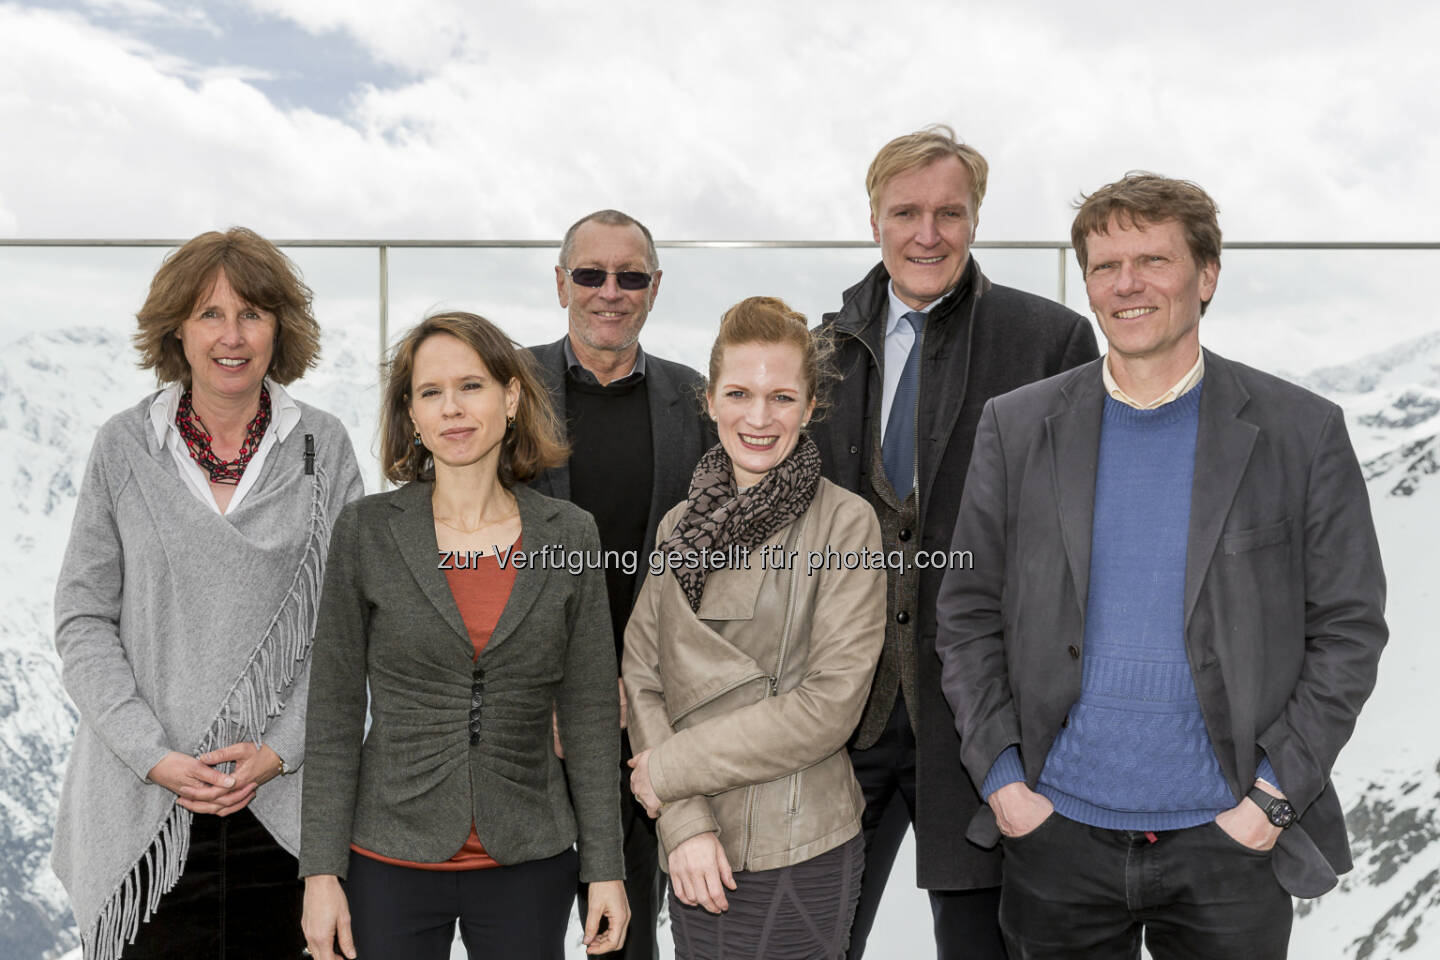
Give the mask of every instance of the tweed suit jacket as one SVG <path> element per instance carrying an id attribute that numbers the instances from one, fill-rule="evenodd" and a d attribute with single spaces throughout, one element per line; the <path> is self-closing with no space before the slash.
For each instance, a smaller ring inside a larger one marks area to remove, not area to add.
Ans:
<path id="1" fill-rule="evenodd" d="M 633 591 L 637 597 L 647 575 L 647 559 L 655 545 L 655 532 L 662 516 L 674 505 L 687 498 L 692 471 L 704 452 L 718 441 L 713 426 L 703 413 L 702 398 L 705 380 L 698 372 L 682 364 L 645 353 L 645 378 L 651 424 L 653 476 L 645 543 L 641 547 Z M 553 343 L 529 348 L 558 415 L 564 420 L 566 408 L 566 362 L 563 337 Z M 564 500 L 571 499 L 569 463 L 543 471 L 533 482 L 532 487 L 545 495 Z"/>
<path id="2" fill-rule="evenodd" d="M 1365 485 L 1338 406 L 1292 384 L 1206 351 L 1196 444 L 1184 591 L 1185 647 L 1208 734 L 1237 803 L 1250 788 L 1263 750 L 1300 819 L 1282 834 L 1271 860 L 1280 885 L 1295 896 L 1318 897 L 1352 866 L 1343 815 L 1329 772 L 1375 682 L 1379 656 L 1388 635 L 1383 616 L 1385 583 Z M 1099 360 L 990 401 L 979 426 L 952 546 L 973 551 L 973 568 L 947 571 L 939 595 L 937 648 L 942 664 L 942 687 L 955 711 L 963 762 L 978 787 L 1003 749 L 1018 744 L 1028 785 L 1033 789 L 1067 714 L 1080 695 L 1095 491 L 1104 391 Z M 991 809 L 983 805 L 969 824 L 969 838 L 993 846 L 999 834 Z"/>
<path id="3" fill-rule="evenodd" d="M 302 823 L 300 874 L 346 874 L 350 843 L 398 859 L 439 863 L 459 851 L 473 825 L 486 850 L 502 865 L 547 858 L 578 844 L 582 882 L 624 878 L 616 771 L 619 755 L 617 668 L 602 570 L 591 564 L 576 570 L 517 565 L 513 588 L 489 642 L 478 659 L 439 562 L 429 482 L 415 482 L 347 505 L 335 524 L 314 642 Z M 534 557 L 548 546 L 599 552 L 598 534 L 589 513 L 516 485 L 524 554 Z M 552 703 L 567 753 L 564 769 L 552 751 Z M 372 725 L 364 733 L 368 684 Z"/>

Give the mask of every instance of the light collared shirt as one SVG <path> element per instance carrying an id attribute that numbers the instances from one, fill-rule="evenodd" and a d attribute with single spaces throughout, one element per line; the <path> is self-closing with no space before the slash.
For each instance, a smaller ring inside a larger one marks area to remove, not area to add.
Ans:
<path id="1" fill-rule="evenodd" d="M 579 380 L 596 385 L 601 385 L 598 379 L 589 369 L 585 368 L 575 353 L 567 335 L 563 342 L 563 351 L 568 370 Z M 619 386 L 645 377 L 645 353 L 637 342 L 635 359 L 630 372 L 602 386 Z"/>
<path id="2" fill-rule="evenodd" d="M 908 356 L 917 336 L 916 331 L 904 318 L 907 313 L 919 312 L 928 316 L 935 307 L 953 293 L 954 289 L 917 311 L 897 296 L 892 279 L 888 286 L 888 301 L 889 305 L 884 342 L 883 385 L 881 419 L 881 437 L 883 441 L 895 395 Z"/>
<path id="3" fill-rule="evenodd" d="M 269 451 L 278 442 L 284 440 L 300 420 L 301 413 L 298 405 L 278 383 L 266 377 L 264 384 L 271 397 L 271 418 L 261 442 L 246 467 L 226 510 L 221 511 L 209 483 L 208 474 L 192 458 L 175 421 L 184 385 L 173 382 L 157 394 L 150 406 L 150 419 L 159 447 L 169 449 L 186 484 L 197 498 L 218 514 L 234 511 L 258 479 Z"/>
<path id="4" fill-rule="evenodd" d="M 1147 403 L 1141 403 L 1132 398 L 1118 385 L 1111 372 L 1108 352 L 1102 367 L 1102 378 L 1104 386 L 1109 396 L 1119 402 L 1138 410 L 1152 410 L 1174 401 L 1189 392 L 1201 381 L 1204 371 L 1203 351 L 1201 349 L 1194 364 L 1186 374 L 1168 390 Z"/>

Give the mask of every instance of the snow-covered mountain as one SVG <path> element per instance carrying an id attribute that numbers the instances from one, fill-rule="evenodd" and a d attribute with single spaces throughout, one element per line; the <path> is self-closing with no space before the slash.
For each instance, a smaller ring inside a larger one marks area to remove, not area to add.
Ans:
<path id="1" fill-rule="evenodd" d="M 1440 478 L 1436 478 L 1440 431 L 1440 330 L 1392 349 L 1306 374 L 1299 382 L 1341 403 L 1367 476 L 1390 584 L 1391 643 L 1383 661 L 1379 686 L 1335 772 L 1353 835 L 1357 867 L 1334 892 L 1298 907 L 1291 956 L 1308 960 L 1406 960 L 1440 954 L 1440 710 L 1430 680 L 1440 674 L 1440 644 L 1436 644 L 1436 582 L 1429 560 L 1440 537 Z M 9 960 L 51 960 L 74 948 L 76 939 L 63 891 L 48 866 L 51 826 L 59 784 L 76 717 L 61 687 L 52 641 L 52 592 L 92 436 L 104 420 L 154 388 L 148 376 L 134 369 L 128 334 L 95 328 L 65 328 L 23 337 L 0 347 L 0 480 L 8 507 L 0 556 L 0 956 Z M 373 451 L 376 365 L 368 333 L 327 330 L 324 365 L 292 389 L 297 397 L 335 413 L 349 426 L 370 490 L 377 482 Z M 915 896 L 915 929 L 926 930 L 923 898 Z"/>

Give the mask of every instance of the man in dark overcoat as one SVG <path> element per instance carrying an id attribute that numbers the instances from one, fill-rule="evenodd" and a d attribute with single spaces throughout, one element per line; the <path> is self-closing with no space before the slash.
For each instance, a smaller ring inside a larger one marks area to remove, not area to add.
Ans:
<path id="1" fill-rule="evenodd" d="M 918 883 L 929 891 L 939 958 L 1004 958 L 997 922 L 1000 857 L 965 840 L 965 825 L 981 802 L 963 767 L 951 712 L 942 695 L 934 646 L 935 600 L 945 563 L 930 563 L 948 550 L 977 422 L 987 399 L 1096 358 L 1095 336 L 1085 318 L 1049 300 L 990 282 L 970 253 L 989 171 L 984 157 L 943 125 L 892 140 L 875 157 L 867 177 L 872 230 L 883 261 L 844 294 L 841 310 L 825 317 L 820 329 L 834 339 L 839 377 L 828 412 L 811 426 L 830 480 L 869 499 L 880 517 L 887 554 L 905 559 L 887 571 L 887 635 L 869 700 L 851 745 L 851 758 L 865 795 L 866 866 L 861 898 L 851 936 L 850 958 L 861 957 L 904 830 L 915 824 Z"/>

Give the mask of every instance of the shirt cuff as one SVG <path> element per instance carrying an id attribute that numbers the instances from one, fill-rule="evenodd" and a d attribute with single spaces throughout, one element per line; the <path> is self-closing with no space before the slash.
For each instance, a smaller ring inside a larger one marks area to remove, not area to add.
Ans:
<path id="1" fill-rule="evenodd" d="M 1011 783 L 1024 781 L 1025 777 L 1018 747 L 1011 744 L 995 760 L 981 787 L 982 799 L 988 801 L 989 796 L 998 789 Z"/>
<path id="2" fill-rule="evenodd" d="M 1255 778 L 1262 779 L 1271 784 L 1283 793 L 1283 787 L 1279 782 L 1278 778 L 1267 756 L 1263 752 L 1256 769 Z"/>

